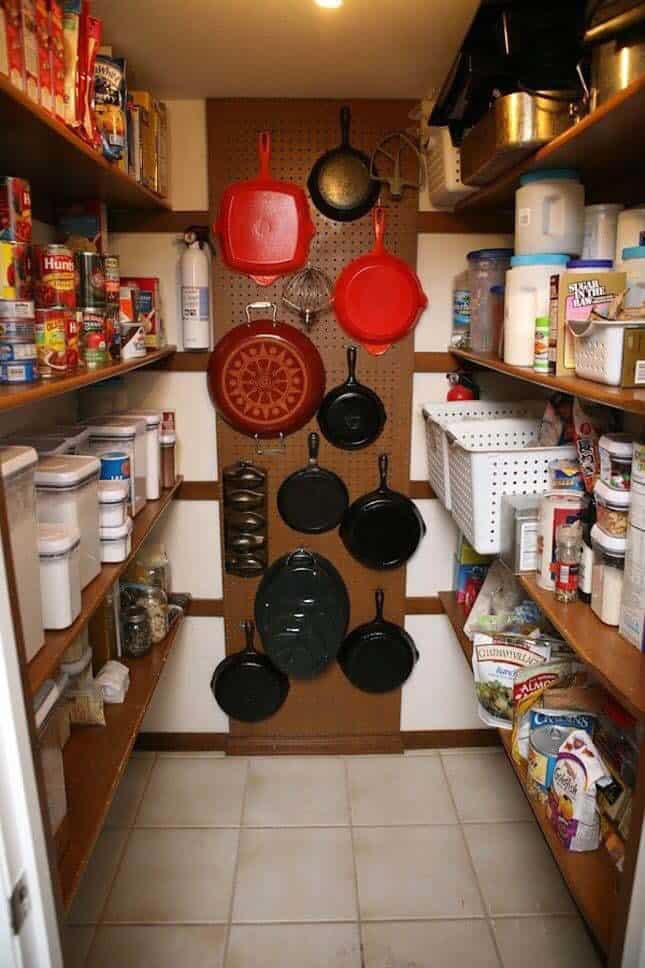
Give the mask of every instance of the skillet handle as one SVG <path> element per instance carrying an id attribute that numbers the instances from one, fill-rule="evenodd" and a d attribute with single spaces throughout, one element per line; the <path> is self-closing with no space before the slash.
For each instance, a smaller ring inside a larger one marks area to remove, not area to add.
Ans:
<path id="1" fill-rule="evenodd" d="M 241 623 L 241 626 L 244 631 L 246 644 L 245 645 L 246 651 L 255 651 L 254 638 L 255 627 L 253 620 L 247 620 Z"/>
<path id="2" fill-rule="evenodd" d="M 375 240 L 375 245 L 373 251 L 374 254 L 382 254 L 385 250 L 384 242 L 386 227 L 386 210 L 382 205 L 376 205 L 373 211 L 373 220 Z"/>
<path id="3" fill-rule="evenodd" d="M 380 479 L 380 483 L 379 490 L 388 490 L 387 479 L 389 462 L 387 454 L 380 454 L 378 460 Z"/>
<path id="4" fill-rule="evenodd" d="M 255 310 L 259 311 L 262 310 L 272 310 L 272 320 L 275 325 L 277 318 L 277 305 L 269 301 L 257 301 L 249 304 L 245 307 L 245 312 L 248 324 L 251 324 L 251 312 Z"/>
<path id="5" fill-rule="evenodd" d="M 341 146 L 344 148 L 349 146 L 349 140 L 351 120 L 351 113 L 350 109 L 347 105 L 341 106 L 340 115 L 341 139 Z"/>
<path id="6" fill-rule="evenodd" d="M 308 443 L 309 465 L 314 466 L 318 465 L 318 460 L 320 444 L 320 436 L 315 432 L 311 432 L 308 437 Z"/>
<path id="7" fill-rule="evenodd" d="M 356 383 L 357 347 L 354 345 L 350 345 L 347 350 L 347 356 L 348 376 L 347 383 Z"/>
<path id="8" fill-rule="evenodd" d="M 271 136 L 268 130 L 258 132 L 258 154 L 260 162 L 260 177 L 265 179 L 270 177 L 271 141 Z"/>
<path id="9" fill-rule="evenodd" d="M 383 589 L 379 588 L 375 592 L 376 614 L 376 621 L 383 621 L 384 601 L 384 593 Z"/>

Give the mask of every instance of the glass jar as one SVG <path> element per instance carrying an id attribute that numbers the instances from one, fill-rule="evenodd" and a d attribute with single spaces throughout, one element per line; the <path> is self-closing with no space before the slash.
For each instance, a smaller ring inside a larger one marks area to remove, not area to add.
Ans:
<path id="1" fill-rule="evenodd" d="M 612 537 L 625 539 L 627 531 L 631 495 L 629 490 L 621 490 L 610 487 L 602 480 L 598 480 L 595 485 L 594 490 L 597 508 L 597 523 L 603 532 Z"/>
<path id="2" fill-rule="evenodd" d="M 159 586 L 139 586 L 136 605 L 145 609 L 150 625 L 151 638 L 153 644 L 160 642 L 166 637 L 168 630 L 168 603 L 166 594 Z"/>
<path id="3" fill-rule="evenodd" d="M 619 626 L 625 562 L 626 539 L 608 535 L 595 524 L 590 532 L 594 556 L 593 567 L 591 607 L 600 620 L 607 625 Z"/>
<path id="4" fill-rule="evenodd" d="M 612 489 L 629 490 L 631 485 L 632 462 L 633 456 L 633 438 L 628 434 L 619 433 L 602 435 L 599 440 L 600 474 L 601 480 Z"/>
<path id="5" fill-rule="evenodd" d="M 152 641 L 151 628 L 147 610 L 140 606 L 131 606 L 122 612 L 122 647 L 124 655 L 135 658 L 145 655 L 152 649 Z"/>
<path id="6" fill-rule="evenodd" d="M 559 602 L 567 603 L 576 601 L 578 596 L 578 582 L 581 551 L 580 533 L 579 528 L 573 528 L 561 527 L 558 532 L 557 539 L 557 558 L 554 565 L 555 593 L 556 598 Z"/>
<path id="7" fill-rule="evenodd" d="M 151 545 L 143 549 L 139 553 L 127 572 L 127 576 L 130 581 L 140 584 L 160 587 L 167 595 L 170 590 L 170 564 L 164 545 Z"/>
<path id="8" fill-rule="evenodd" d="M 172 432 L 163 432 L 160 436 L 161 460 L 161 480 L 162 488 L 169 488 L 174 486 L 176 480 L 175 461 L 176 433 Z"/>

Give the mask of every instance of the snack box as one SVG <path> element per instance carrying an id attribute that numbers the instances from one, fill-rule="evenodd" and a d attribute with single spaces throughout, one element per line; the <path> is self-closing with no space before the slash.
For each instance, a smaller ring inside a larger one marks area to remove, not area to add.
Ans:
<path id="1" fill-rule="evenodd" d="M 156 192 L 158 188 L 157 148 L 159 121 L 159 116 L 155 108 L 154 100 L 148 91 L 129 91 L 129 96 L 133 105 L 139 107 L 141 152 L 142 182 L 149 189 Z"/>
<path id="2" fill-rule="evenodd" d="M 23 60 L 24 89 L 29 97 L 38 104 L 39 101 L 39 54 L 36 27 L 36 11 L 35 0 L 20 0 Z"/>
<path id="3" fill-rule="evenodd" d="M 551 276 L 549 316 L 550 322 L 550 352 L 554 357 L 556 376 L 571 374 L 575 371 L 575 338 L 568 328 L 568 323 L 586 321 L 592 309 L 601 313 L 606 312 L 612 300 L 626 288 L 626 273 L 613 271 L 598 271 L 591 269 L 587 272 L 565 272 L 560 275 Z"/>
<path id="4" fill-rule="evenodd" d="M 32 219 L 30 187 L 29 182 L 24 179 L 11 176 L 0 176 L 0 240 L 27 243 L 31 242 L 32 236 Z"/>
<path id="5" fill-rule="evenodd" d="M 20 0 L 4 0 L 0 5 L 0 25 L 3 35 L 0 44 L 0 68 L 8 77 L 11 83 L 20 90 L 24 90 L 24 62 L 22 44 L 22 17 Z"/>
<path id="6" fill-rule="evenodd" d="M 127 277 L 121 279 L 121 286 L 135 290 L 134 296 L 136 319 L 145 328 L 145 344 L 147 348 L 159 349 L 165 345 L 165 333 L 162 320 L 160 300 L 159 281 L 158 277 Z"/>
<path id="7" fill-rule="evenodd" d="M 96 251 L 102 254 L 106 254 L 108 250 L 108 234 L 107 211 L 105 203 L 97 199 L 79 202 L 65 209 L 58 211 L 57 216 L 58 227 L 66 241 L 70 235 L 85 238 L 96 247 Z"/>
<path id="8" fill-rule="evenodd" d="M 48 0 L 49 16 L 51 66 L 53 113 L 61 121 L 65 121 L 65 63 L 63 17 L 63 5 L 62 0 Z"/>
<path id="9" fill-rule="evenodd" d="M 38 52 L 39 92 L 39 103 L 47 112 L 53 113 L 53 87 L 50 32 L 50 16 L 48 0 L 35 0 L 35 23 Z"/>

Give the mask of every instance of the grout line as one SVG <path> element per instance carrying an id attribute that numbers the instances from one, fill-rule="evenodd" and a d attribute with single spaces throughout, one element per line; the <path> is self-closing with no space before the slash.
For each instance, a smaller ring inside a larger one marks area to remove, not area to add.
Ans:
<path id="1" fill-rule="evenodd" d="M 350 786 L 348 762 L 347 757 L 343 757 L 343 769 L 346 797 L 348 816 L 353 868 L 357 925 L 361 968 L 365 968 L 366 964 L 363 937 L 359 890 L 357 865 L 354 835 L 354 829 L 351 802 Z"/>
<path id="2" fill-rule="evenodd" d="M 232 881 L 225 940 L 222 958 L 222 968 L 226 968 L 228 957 L 232 923 L 232 918 L 236 893 L 237 881 L 239 869 L 241 842 L 244 814 L 249 784 L 250 763 L 248 758 L 245 758 L 245 776 L 240 808 L 237 847 L 233 871 Z"/>

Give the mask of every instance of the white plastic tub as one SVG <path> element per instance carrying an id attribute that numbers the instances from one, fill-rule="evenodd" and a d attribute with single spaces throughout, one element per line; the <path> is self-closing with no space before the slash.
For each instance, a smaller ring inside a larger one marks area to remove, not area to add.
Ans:
<path id="1" fill-rule="evenodd" d="M 38 551 L 38 534 L 34 477 L 37 460 L 36 451 L 32 448 L 20 446 L 8 446 L 0 449 L 0 470 L 3 480 L 9 530 L 9 534 L 27 662 L 38 653 L 44 642 L 44 636 L 41 605 L 40 574 Z"/>
<path id="2" fill-rule="evenodd" d="M 575 372 L 577 376 L 597 382 L 618 387 L 622 381 L 625 330 L 643 325 L 645 321 L 616 321 L 588 320 L 576 322 L 569 321 L 568 328 L 575 338 Z"/>
<path id="3" fill-rule="evenodd" d="M 627 276 L 627 292 L 625 298 L 625 307 L 637 307 L 645 304 L 645 244 L 623 248 L 622 257 L 623 268 Z"/>
<path id="4" fill-rule="evenodd" d="M 8 443 L 24 446 L 33 447 L 37 452 L 39 457 L 72 453 L 73 449 L 69 441 L 65 436 L 57 434 L 51 434 L 33 435 L 21 433 L 15 433 L 8 441 Z"/>
<path id="5" fill-rule="evenodd" d="M 504 361 L 510 364 L 521 366 L 533 366 L 535 351 L 535 318 L 549 316 L 550 282 L 552 275 L 558 275 L 565 270 L 569 257 L 562 253 L 538 253 L 533 255 L 514 256 L 511 260 L 511 267 L 506 274 L 504 317 Z"/>
<path id="6" fill-rule="evenodd" d="M 131 537 L 133 524 L 131 518 L 127 517 L 124 523 L 116 527 L 101 527 L 100 532 L 101 554 L 103 563 L 116 563 L 124 561 L 130 555 L 132 546 Z"/>
<path id="7" fill-rule="evenodd" d="M 127 514 L 127 506 L 129 490 L 129 483 L 124 480 L 100 480 L 98 486 L 99 508 L 99 524 L 101 528 L 121 527 L 125 522 Z"/>
<path id="8" fill-rule="evenodd" d="M 100 464 L 97 458 L 89 456 L 64 455 L 42 458 L 36 471 L 36 490 L 39 521 L 47 523 L 62 523 L 77 528 L 81 534 L 80 557 L 81 588 L 85 588 L 100 572 L 101 564 L 99 532 L 98 480 Z"/>
<path id="9" fill-rule="evenodd" d="M 520 179 L 520 186 L 515 195 L 515 255 L 526 255 L 540 253 L 564 253 L 577 257 L 582 253 L 584 230 L 584 188 L 576 171 L 568 169 L 549 170 L 545 169 L 525 173 Z"/>
<path id="10" fill-rule="evenodd" d="M 158 500 L 160 496 L 160 481 L 161 477 L 160 456 L 160 429 L 162 412 L 158 410 L 133 410 L 122 413 L 122 417 L 132 417 L 145 420 L 146 464 L 146 500 Z"/>
<path id="11" fill-rule="evenodd" d="M 67 628 L 75 621 L 81 610 L 80 555 L 80 534 L 77 528 L 62 524 L 54 524 L 40 523 L 39 528 L 39 548 L 41 599 L 44 628 L 54 630 Z"/>
<path id="12" fill-rule="evenodd" d="M 584 216 L 584 233 L 582 259 L 602 259 L 615 260 L 618 218 L 624 207 L 622 204 L 605 203 L 585 206 Z"/>
<path id="13" fill-rule="evenodd" d="M 72 424 L 58 425 L 54 428 L 53 432 L 65 438 L 68 442 L 69 448 L 68 453 L 83 454 L 87 452 L 87 447 L 89 436 L 88 428 L 86 423 L 80 422 Z"/>
<path id="14" fill-rule="evenodd" d="M 145 507 L 147 487 L 147 457 L 146 424 L 145 420 L 133 417 L 111 416 L 103 420 L 95 419 L 89 425 L 89 451 L 97 456 L 112 451 L 120 451 L 128 454 L 130 461 L 130 511 L 134 516 Z"/>

